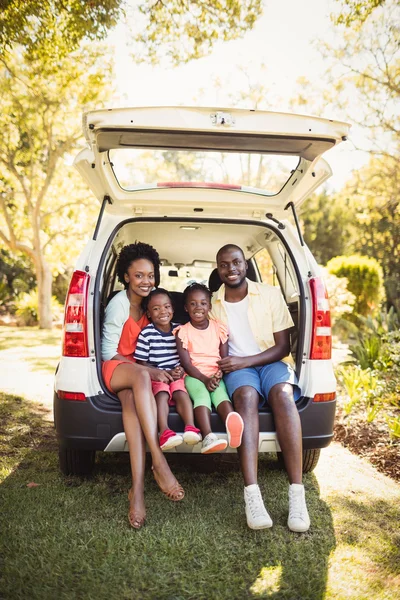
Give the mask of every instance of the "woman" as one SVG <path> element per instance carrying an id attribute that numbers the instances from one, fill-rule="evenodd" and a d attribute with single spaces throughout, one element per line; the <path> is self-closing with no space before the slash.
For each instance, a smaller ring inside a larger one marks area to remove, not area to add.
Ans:
<path id="1" fill-rule="evenodd" d="M 136 364 L 133 357 L 139 332 L 149 323 L 142 304 L 154 286 L 159 286 L 160 276 L 159 270 L 160 264 L 159 256 L 153 246 L 138 242 L 122 248 L 117 261 L 117 278 L 126 288 L 114 296 L 106 308 L 102 339 L 103 378 L 109 390 L 117 395 L 121 403 L 123 424 L 129 449 L 132 475 L 132 487 L 129 492 L 129 522 L 132 527 L 139 529 L 143 526 L 146 516 L 144 500 L 145 444 L 147 442 L 152 458 L 152 468 L 155 479 L 161 490 L 170 500 L 179 501 L 184 498 L 184 491 L 173 475 L 159 445 L 157 431 L 157 413 L 155 400 L 152 393 L 151 380 L 168 383 L 172 380 L 172 376 L 166 371 Z"/>

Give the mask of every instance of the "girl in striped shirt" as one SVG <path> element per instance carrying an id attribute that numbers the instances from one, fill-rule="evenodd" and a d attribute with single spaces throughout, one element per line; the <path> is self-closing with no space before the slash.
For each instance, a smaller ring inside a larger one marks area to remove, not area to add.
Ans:
<path id="1" fill-rule="evenodd" d="M 180 365 L 175 336 L 171 332 L 176 325 L 172 323 L 173 311 L 172 300 L 168 292 L 162 288 L 157 288 L 149 294 L 146 305 L 147 315 L 151 323 L 143 329 L 139 335 L 134 355 L 137 363 L 163 370 L 168 378 L 169 382 L 152 381 L 152 388 L 157 406 L 157 416 L 160 435 L 160 446 L 163 451 L 179 445 L 184 442 L 193 445 L 201 441 L 202 437 L 199 430 L 194 425 L 193 406 L 185 387 L 183 378 L 184 372 Z M 176 410 L 181 417 L 185 426 L 183 436 L 176 433 L 168 428 L 169 405 L 176 405 Z"/>

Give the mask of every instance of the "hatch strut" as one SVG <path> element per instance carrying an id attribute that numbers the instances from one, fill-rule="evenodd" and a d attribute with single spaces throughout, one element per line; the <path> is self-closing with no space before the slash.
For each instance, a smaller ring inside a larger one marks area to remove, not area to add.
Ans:
<path id="1" fill-rule="evenodd" d="M 304 246 L 304 240 L 301 232 L 297 215 L 293 201 L 291 201 L 285 206 L 284 210 L 286 210 L 290 207 L 291 207 L 296 226 L 301 245 Z"/>
<path id="2" fill-rule="evenodd" d="M 292 210 L 293 215 L 295 222 L 298 234 L 301 245 L 303 248 L 305 258 L 308 270 L 308 277 L 311 277 L 311 271 L 310 267 L 309 258 L 307 254 L 305 245 L 303 237 L 301 231 L 296 211 L 293 201 L 291 201 L 285 206 L 284 210 L 286 210 L 290 207 Z"/>
<path id="3" fill-rule="evenodd" d="M 110 197 L 111 196 L 105 195 L 103 199 L 95 229 L 93 236 L 93 240 L 96 240 L 99 230 L 103 215 L 106 203 L 112 204 L 112 201 Z"/>

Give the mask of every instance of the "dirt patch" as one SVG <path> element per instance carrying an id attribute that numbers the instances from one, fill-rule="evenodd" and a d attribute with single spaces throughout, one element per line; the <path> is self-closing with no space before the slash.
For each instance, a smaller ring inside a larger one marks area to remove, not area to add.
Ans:
<path id="1" fill-rule="evenodd" d="M 346 415 L 339 405 L 338 405 L 334 435 L 334 440 L 340 442 L 348 449 L 362 457 L 365 458 L 381 472 L 389 476 L 395 480 L 400 481 L 400 442 L 394 442 L 390 439 L 389 432 L 385 421 L 377 417 L 373 422 L 369 423 L 365 420 L 365 412 L 353 410 L 350 416 Z"/>

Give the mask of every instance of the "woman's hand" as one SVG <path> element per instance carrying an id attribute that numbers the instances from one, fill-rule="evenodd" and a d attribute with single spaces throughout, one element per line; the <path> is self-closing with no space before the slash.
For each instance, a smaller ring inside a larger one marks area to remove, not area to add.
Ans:
<path id="1" fill-rule="evenodd" d="M 152 381 L 155 381 L 169 384 L 173 381 L 173 377 L 172 376 L 168 371 L 159 369 L 149 369 L 150 376 Z"/>

